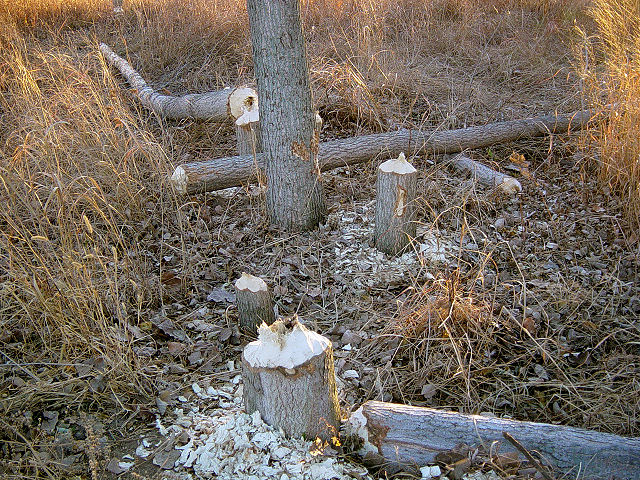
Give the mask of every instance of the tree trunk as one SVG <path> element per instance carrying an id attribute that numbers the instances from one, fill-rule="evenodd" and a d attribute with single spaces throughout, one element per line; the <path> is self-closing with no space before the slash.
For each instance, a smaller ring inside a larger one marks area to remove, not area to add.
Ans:
<path id="1" fill-rule="evenodd" d="M 258 107 L 256 102 L 255 108 L 248 109 L 244 109 L 244 113 L 235 121 L 236 129 L 237 151 L 238 155 L 254 155 L 263 151 L 260 139 L 260 128 Z"/>
<path id="2" fill-rule="evenodd" d="M 328 440 L 337 435 L 340 419 L 335 376 L 332 345 L 328 339 L 314 332 L 309 331 L 295 319 L 284 322 L 280 319 L 269 327 L 262 325 L 259 330 L 259 339 L 247 345 L 242 355 L 243 395 L 246 412 L 250 414 L 257 410 L 267 424 L 280 428 L 290 437 L 304 436 L 310 439 L 318 437 Z"/>
<path id="3" fill-rule="evenodd" d="M 403 153 L 397 159 L 389 160 L 383 163 L 378 167 L 374 241 L 377 249 L 391 255 L 397 255 L 404 252 L 416 234 L 415 211 L 415 202 L 417 182 L 417 170 L 407 162 Z"/>
<path id="4" fill-rule="evenodd" d="M 484 148 L 498 143 L 511 142 L 521 139 L 554 134 L 567 133 L 582 129 L 595 118 L 595 114 L 590 111 L 580 111 L 567 115 L 553 115 L 491 124 L 441 132 L 435 131 L 414 131 L 408 130 L 354 137 L 321 143 L 319 147 L 319 164 L 322 171 L 359 163 L 384 156 L 388 158 L 396 157 L 403 151 L 410 156 L 420 153 L 433 153 L 437 154 L 454 153 L 469 149 Z M 183 193 L 193 193 L 218 190 L 255 181 L 258 170 L 265 168 L 267 154 L 260 154 L 255 157 L 249 155 L 214 159 L 202 162 L 194 162 L 178 166 L 174 174 L 173 180 L 178 190 Z"/>
<path id="5" fill-rule="evenodd" d="M 259 326 L 263 323 L 270 325 L 275 321 L 274 305 L 271 295 L 265 282 L 258 277 L 245 273 L 235 282 L 236 296 L 240 328 L 244 331 L 249 333 L 255 338 Z"/>
<path id="6" fill-rule="evenodd" d="M 219 122 L 234 121 L 238 118 L 247 110 L 255 108 L 258 102 L 257 93 L 252 89 L 247 87 L 231 88 L 200 94 L 190 94 L 178 97 L 160 94 L 147 85 L 146 81 L 133 69 L 127 61 L 113 52 L 108 45 L 101 43 L 99 48 L 108 63 L 116 67 L 126 79 L 131 86 L 137 90 L 137 94 L 142 104 L 161 117 L 173 119 L 189 118 L 202 119 Z"/>
<path id="7" fill-rule="evenodd" d="M 568 478 L 575 478 L 580 471 L 580 478 L 630 480 L 640 478 L 640 439 L 619 437 L 615 435 L 564 426 L 486 417 L 397 404 L 368 401 L 350 419 L 349 424 L 357 435 L 368 441 L 362 451 L 376 451 L 390 462 L 418 466 L 434 463 L 437 454 L 455 449 L 458 445 L 481 446 L 496 453 L 517 452 L 514 446 L 503 437 L 503 432 L 510 434 L 527 450 L 540 452 L 544 462 L 563 474 L 568 472 Z"/>
<path id="8" fill-rule="evenodd" d="M 260 109 L 261 137 L 264 152 L 267 182 L 267 212 L 271 223 L 284 229 L 297 231 L 311 229 L 324 219 L 326 210 L 318 163 L 319 131 L 315 128 L 316 120 L 312 102 L 305 48 L 301 25 L 299 0 L 247 0 L 247 6 L 252 42 L 255 74 L 261 101 Z"/>
<path id="9" fill-rule="evenodd" d="M 460 154 L 451 159 L 452 164 L 456 170 L 466 173 L 483 185 L 492 188 L 497 188 L 506 194 L 513 194 L 522 191 L 521 183 L 516 179 L 508 175 L 496 171 L 472 159 Z"/>

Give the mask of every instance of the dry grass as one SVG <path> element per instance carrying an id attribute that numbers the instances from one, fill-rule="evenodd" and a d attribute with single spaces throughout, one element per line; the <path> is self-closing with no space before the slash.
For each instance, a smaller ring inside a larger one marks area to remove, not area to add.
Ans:
<path id="1" fill-rule="evenodd" d="M 244 256 L 216 263 L 212 238 L 223 244 L 237 235 L 266 236 L 256 199 L 249 199 L 248 227 L 228 200 L 208 195 L 188 199 L 176 198 L 167 185 L 167 175 L 182 159 L 225 155 L 234 149 L 231 127 L 195 121 L 166 122 L 147 113 L 98 54 L 97 43 L 104 40 L 126 57 L 154 88 L 177 94 L 206 91 L 254 81 L 244 1 L 236 0 L 125 0 L 125 16 L 114 16 L 110 0 L 0 0 L 0 251 L 0 350 L 3 363 L 0 414 L 8 417 L 24 410 L 106 411 L 127 417 L 155 397 L 160 367 L 137 350 L 138 344 L 156 341 L 150 317 L 173 302 L 204 304 L 213 283 L 220 284 L 235 276 Z M 396 128 L 448 128 L 573 109 L 581 104 L 569 60 L 573 22 L 586 23 L 586 0 L 495 0 L 488 2 L 453 0 L 375 2 L 366 0 L 315 0 L 302 4 L 314 95 L 325 121 L 324 139 Z M 367 361 L 392 362 L 382 382 L 402 400 L 419 403 L 422 385 L 434 384 L 438 405 L 509 413 L 524 418 L 559 421 L 619 432 L 635 432 L 635 424 L 624 426 L 624 415 L 631 416 L 638 384 L 626 384 L 635 362 L 618 356 L 625 339 L 607 339 L 615 382 L 606 382 L 608 371 L 585 369 L 558 355 L 557 339 L 546 333 L 534 338 L 522 323 L 494 305 L 495 298 L 468 286 L 469 279 L 444 274 L 406 303 L 397 319 L 380 337 L 396 342 L 391 352 L 380 346 Z M 605 126 L 602 159 L 638 159 L 638 111 L 631 99 L 638 95 L 637 54 L 623 70 L 612 70 L 618 50 L 607 52 L 610 83 L 599 103 L 625 103 L 629 108 Z M 602 171 L 615 191 L 637 191 L 637 163 L 631 175 L 617 163 Z M 568 284 L 547 293 L 565 308 L 586 309 L 589 294 Z M 347 201 L 364 196 L 366 180 L 352 175 L 329 191 Z M 567 382 L 541 385 L 530 379 L 537 365 L 567 373 Z M 579 315 L 559 334 L 571 329 L 594 336 L 607 330 L 604 314 L 591 328 Z M 2 436 L 18 443 L 46 443 L 44 438 L 20 439 L 26 429 L 7 420 Z M 14 469 L 15 479 L 35 467 L 22 459 Z M 287 256 L 285 241 L 269 239 L 257 243 L 281 245 L 277 259 Z M 426 211 L 447 210 L 435 193 Z M 34 470 L 52 478 L 57 474 L 37 464 Z M 450 220 L 446 214 L 436 212 L 441 223 Z M 210 221 L 220 207 L 219 224 Z M 98 475 L 93 463 L 87 471 Z"/>
<path id="2" fill-rule="evenodd" d="M 598 35 L 590 37 L 582 32 L 583 41 L 579 67 L 583 74 L 584 86 L 588 100 L 594 108 L 610 110 L 609 121 L 601 123 L 597 130 L 593 131 L 590 145 L 595 148 L 601 182 L 618 196 L 623 204 L 631 235 L 636 241 L 639 237 L 635 234 L 640 226 L 640 32 L 640 4 L 633 0 L 596 0 L 590 11 L 597 26 Z"/>

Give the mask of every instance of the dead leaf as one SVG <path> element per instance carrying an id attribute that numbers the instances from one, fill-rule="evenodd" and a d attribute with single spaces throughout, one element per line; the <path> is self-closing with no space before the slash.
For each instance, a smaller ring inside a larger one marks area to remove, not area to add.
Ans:
<path id="1" fill-rule="evenodd" d="M 207 301 L 211 301 L 217 303 L 231 303 L 235 302 L 236 298 L 235 294 L 228 292 L 222 288 L 215 288 L 207 295 Z"/>

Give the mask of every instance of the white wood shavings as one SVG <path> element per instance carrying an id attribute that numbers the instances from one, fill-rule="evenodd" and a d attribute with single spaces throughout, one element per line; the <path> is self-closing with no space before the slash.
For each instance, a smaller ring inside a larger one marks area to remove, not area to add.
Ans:
<path id="1" fill-rule="evenodd" d="M 241 386 L 235 386 L 229 408 L 220 408 L 208 411 L 196 411 L 187 408 L 175 409 L 179 419 L 188 419 L 192 425 L 183 429 L 175 425 L 162 426 L 158 421 L 156 426 L 168 434 L 178 428 L 188 439 L 187 444 L 175 446 L 180 453 L 173 469 L 167 472 L 170 478 L 197 479 L 218 478 L 224 480 L 260 480 L 264 479 L 283 480 L 295 479 L 306 480 L 324 480 L 371 479 L 366 470 L 357 465 L 346 463 L 341 459 L 331 457 L 315 456 L 310 452 L 311 442 L 300 439 L 288 439 L 263 422 L 258 411 L 249 416 L 243 412 Z M 139 449 L 147 449 L 142 444 Z"/>
<path id="2" fill-rule="evenodd" d="M 354 210 L 340 212 L 339 225 L 339 235 L 335 242 L 334 253 L 335 257 L 334 272 L 342 284 L 349 284 L 357 288 L 378 287 L 386 287 L 390 285 L 400 285 L 411 281 L 420 267 L 426 263 L 445 262 L 457 258 L 457 248 L 455 244 L 441 238 L 428 229 L 420 228 L 415 240 L 416 249 L 393 259 L 369 245 L 374 231 L 373 218 L 374 200 L 365 204 L 355 204 Z M 401 163 L 397 160 L 391 161 Z"/>

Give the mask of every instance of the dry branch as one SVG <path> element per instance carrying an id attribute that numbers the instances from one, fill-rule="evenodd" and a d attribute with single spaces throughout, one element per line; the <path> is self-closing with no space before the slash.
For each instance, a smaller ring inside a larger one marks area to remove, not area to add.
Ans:
<path id="1" fill-rule="evenodd" d="M 322 171 L 363 162 L 382 156 L 389 158 L 396 157 L 403 151 L 410 156 L 420 153 L 433 153 L 438 154 L 455 153 L 468 149 L 482 148 L 496 144 L 552 134 L 568 133 L 585 127 L 595 116 L 593 112 L 586 110 L 564 115 L 553 115 L 491 124 L 448 131 L 418 131 L 408 130 L 354 137 L 321 143 L 319 147 L 319 163 Z M 178 166 L 172 176 L 172 180 L 177 190 L 183 193 L 194 193 L 206 191 L 213 191 L 244 184 L 256 180 L 258 171 L 265 168 L 265 154 L 221 158 L 199 162 L 194 162 Z"/>
<path id="2" fill-rule="evenodd" d="M 563 426 L 462 414 L 426 408 L 370 401 L 352 416 L 350 423 L 356 434 L 370 442 L 364 447 L 381 455 L 389 462 L 404 465 L 423 465 L 434 463 L 437 453 L 453 450 L 461 444 L 471 447 L 482 447 L 487 451 L 498 453 L 517 452 L 514 446 L 503 438 L 505 432 L 518 439 L 519 443 L 529 451 L 537 451 L 545 463 L 571 478 L 596 479 L 606 479 L 631 480 L 640 478 L 640 438 L 626 438 L 610 434 Z"/>
<path id="3" fill-rule="evenodd" d="M 477 180 L 481 184 L 493 188 L 497 188 L 507 194 L 514 194 L 522 190 L 520 182 L 516 179 L 508 175 L 496 171 L 487 166 L 461 154 L 454 157 L 451 161 L 456 170 L 469 174 L 472 178 Z"/>
<path id="4" fill-rule="evenodd" d="M 258 100 L 256 91 L 248 87 L 228 88 L 218 91 L 196 94 L 190 94 L 179 97 L 161 94 L 152 89 L 146 82 L 131 66 L 127 61 L 113 52 L 108 45 L 101 43 L 99 47 L 107 62 L 116 67 L 132 87 L 137 90 L 137 94 L 142 104 L 157 114 L 161 117 L 175 119 L 186 118 L 203 119 L 220 122 L 238 119 L 245 111 L 255 108 Z"/>

